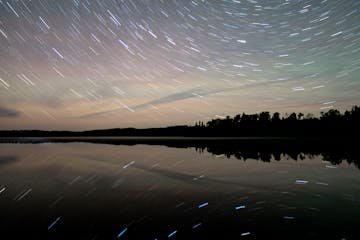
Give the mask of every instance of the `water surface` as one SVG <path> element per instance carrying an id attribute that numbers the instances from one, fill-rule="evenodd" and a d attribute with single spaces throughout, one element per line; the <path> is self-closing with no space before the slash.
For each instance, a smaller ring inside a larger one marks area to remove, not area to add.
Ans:
<path id="1" fill-rule="evenodd" d="M 330 239 L 357 239 L 358 218 L 360 214 L 360 172 L 356 165 L 347 161 L 334 165 L 323 154 L 297 153 L 272 153 L 254 152 L 254 147 L 247 153 L 244 147 L 240 154 L 230 154 L 229 149 L 217 148 L 177 148 L 158 145 L 119 145 L 71 142 L 65 143 L 15 144 L 0 144 L 0 196 L 1 222 L 0 229 L 4 236 L 11 235 L 11 239 L 35 237 L 50 239 L 205 239 L 213 238 L 224 239 L 266 239 L 270 238 L 287 239 L 316 239 L 326 237 Z"/>

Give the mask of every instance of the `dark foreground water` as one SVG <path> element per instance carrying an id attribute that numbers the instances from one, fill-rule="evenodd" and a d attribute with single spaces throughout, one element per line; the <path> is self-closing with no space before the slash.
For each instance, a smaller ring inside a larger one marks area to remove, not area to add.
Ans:
<path id="1" fill-rule="evenodd" d="M 7 239 L 274 239 L 359 239 L 360 195 L 360 169 L 351 161 L 332 160 L 328 155 L 309 151 L 272 152 L 268 149 L 265 153 L 256 151 L 256 143 L 244 145 L 253 147 L 248 151 L 244 148 L 236 153 L 236 147 L 219 147 L 214 150 L 215 143 L 210 147 L 192 148 L 177 148 L 158 145 L 119 145 L 70 142 L 65 143 L 13 144 L 0 144 L 0 239 Z"/>

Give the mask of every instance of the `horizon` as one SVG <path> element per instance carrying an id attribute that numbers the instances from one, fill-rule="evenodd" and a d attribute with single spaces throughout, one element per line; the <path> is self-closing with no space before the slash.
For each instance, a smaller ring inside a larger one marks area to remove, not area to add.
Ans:
<path id="1" fill-rule="evenodd" d="M 10 0 L 0 3 L 0 130 L 27 130 L 82 131 L 99 129 L 130 128 L 142 129 L 194 124 L 199 121 L 206 122 L 221 116 L 233 116 L 244 113 L 251 114 L 265 111 L 282 113 L 309 113 L 319 116 L 320 112 L 336 109 L 342 112 L 360 104 L 360 83 L 359 79 L 360 59 L 359 1 L 314 1 L 207 1 L 145 1 L 139 0 L 115 3 L 111 1 L 94 2 L 60 1 L 27 2 Z"/>
<path id="2" fill-rule="evenodd" d="M 290 115 L 295 113 L 297 117 L 297 121 L 300 121 L 308 119 L 312 120 L 316 119 L 318 120 L 322 120 L 322 114 L 326 115 L 327 113 L 331 113 L 330 115 L 338 113 L 341 117 L 345 116 L 346 111 L 347 112 L 354 116 L 354 110 L 357 111 L 360 109 L 360 106 L 354 105 L 351 108 L 341 111 L 338 109 L 331 108 L 326 111 L 322 111 L 317 114 L 309 113 L 298 112 L 294 112 L 282 114 L 278 112 L 273 112 L 265 111 L 253 113 L 246 113 L 244 112 L 229 116 L 230 115 L 224 116 L 216 115 L 215 118 L 211 119 L 208 121 L 196 121 L 191 124 L 183 124 L 171 125 L 155 127 L 117 127 L 109 128 L 89 129 L 77 130 L 55 129 L 0 129 L 0 131 L 6 132 L 7 131 L 45 131 L 43 132 L 49 131 L 70 132 L 74 132 L 74 133 L 78 132 L 97 131 L 120 130 L 130 129 L 141 130 L 158 129 L 162 129 L 176 127 L 190 127 L 190 128 L 198 126 L 202 123 L 202 126 L 209 127 L 206 125 L 214 120 L 226 120 L 227 118 L 234 119 L 239 115 L 241 117 L 244 115 L 250 116 L 253 115 L 257 115 L 258 119 L 254 120 L 255 122 L 259 122 L 259 118 L 262 113 L 268 113 L 270 118 L 269 121 L 272 122 L 275 114 L 279 114 L 280 120 L 286 120 Z M 299 114 L 303 114 L 300 117 Z"/>

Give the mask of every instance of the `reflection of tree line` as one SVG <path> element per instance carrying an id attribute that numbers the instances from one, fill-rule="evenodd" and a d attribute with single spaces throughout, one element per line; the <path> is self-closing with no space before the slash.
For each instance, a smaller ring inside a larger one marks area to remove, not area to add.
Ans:
<path id="1" fill-rule="evenodd" d="M 321 155 L 323 161 L 324 160 L 337 165 L 345 161 L 356 166 L 360 169 L 360 155 L 358 150 L 355 146 L 355 142 L 346 141 L 340 142 L 333 142 L 329 141 L 321 142 L 315 139 L 311 140 L 294 140 L 296 139 L 286 141 L 284 140 L 269 140 L 231 141 L 233 142 L 217 142 L 207 143 L 207 145 L 200 146 L 196 146 L 196 151 L 201 153 L 206 151 L 217 156 L 225 155 L 227 158 L 234 157 L 243 160 L 253 159 L 260 160 L 265 162 L 276 161 L 286 158 L 296 160 L 304 160 L 306 157 L 311 159 Z"/>
<path id="2" fill-rule="evenodd" d="M 244 138 L 168 138 L 164 137 L 158 138 L 94 138 L 89 137 L 87 138 L 74 137 L 72 138 L 42 138 L 30 139 L 22 138 L 4 139 L 0 140 L 4 142 L 19 143 L 28 143 L 32 144 L 36 143 L 53 142 L 63 143 L 68 142 L 84 142 L 100 144 L 122 145 L 133 146 L 138 144 L 164 146 L 175 148 L 194 148 L 197 152 L 202 153 L 206 151 L 216 156 L 225 155 L 227 158 L 234 157 L 245 161 L 251 159 L 261 160 L 265 162 L 269 162 L 273 160 L 278 161 L 285 158 L 289 158 L 295 160 L 302 160 L 306 157 L 313 158 L 317 156 L 321 156 L 323 160 L 335 164 L 339 164 L 343 161 L 354 164 L 360 169 L 360 159 L 359 148 L 355 141 L 351 138 L 344 138 L 338 139 L 330 138 L 326 139 L 322 138 Z"/>

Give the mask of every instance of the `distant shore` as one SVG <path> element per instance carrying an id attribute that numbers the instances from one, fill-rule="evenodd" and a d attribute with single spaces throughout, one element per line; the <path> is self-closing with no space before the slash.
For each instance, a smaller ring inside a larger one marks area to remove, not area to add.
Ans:
<path id="1" fill-rule="evenodd" d="M 276 112 L 271 115 L 268 111 L 255 114 L 239 114 L 233 117 L 228 116 L 224 118 L 220 118 L 211 120 L 206 123 L 198 122 L 194 126 L 183 125 L 158 128 L 148 128 L 144 129 L 130 128 L 121 128 L 81 131 L 56 131 L 34 130 L 4 130 L 0 131 L 0 138 L 17 137 L 38 137 L 47 138 L 70 137 L 75 138 L 98 137 L 152 138 L 165 137 L 170 139 L 187 137 L 198 138 L 214 138 L 218 137 L 227 138 L 244 138 L 248 139 L 255 138 L 261 139 L 268 138 L 287 138 L 291 139 L 306 138 L 312 139 L 315 138 L 323 139 L 330 138 L 358 138 L 360 135 L 360 106 L 353 106 L 351 110 L 343 113 L 335 109 L 331 109 L 327 112 L 321 112 L 319 119 L 310 114 L 296 113 L 287 114 L 283 118 Z"/>
<path id="2" fill-rule="evenodd" d="M 190 145 L 200 143 L 214 143 L 223 142 L 231 144 L 232 143 L 248 143 L 271 144 L 269 145 L 284 143 L 299 143 L 308 144 L 313 143 L 320 144 L 327 143 L 325 144 L 334 143 L 348 144 L 353 141 L 353 138 L 346 137 L 310 137 L 264 136 L 233 137 L 221 136 L 208 137 L 178 136 L 59 136 L 43 137 L 39 136 L 31 137 L 0 137 L 0 143 L 25 143 L 70 142 L 84 142 L 118 144 L 124 144 L 128 143 L 139 144 L 164 144 L 173 142 L 176 143 L 185 143 Z"/>

